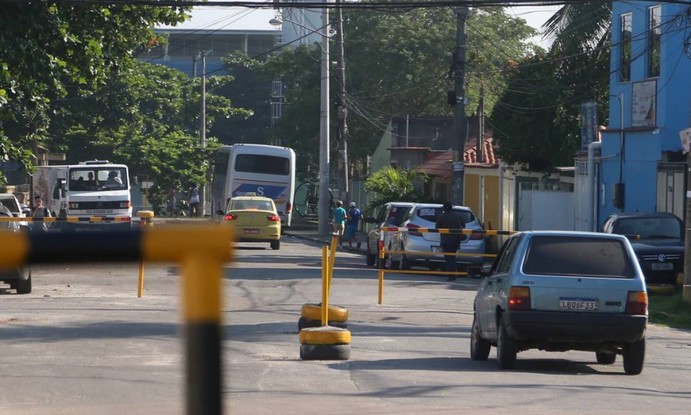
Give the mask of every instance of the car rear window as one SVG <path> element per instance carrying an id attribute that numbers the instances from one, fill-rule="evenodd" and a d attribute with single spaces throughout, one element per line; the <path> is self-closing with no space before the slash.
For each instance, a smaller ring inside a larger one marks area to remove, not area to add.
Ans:
<path id="1" fill-rule="evenodd" d="M 559 236 L 534 236 L 531 240 L 523 266 L 523 272 L 528 274 L 547 275 L 567 275 L 595 277 L 617 277 L 630 278 L 634 276 L 634 269 L 630 258 L 622 241 L 599 238 Z"/>
<path id="2" fill-rule="evenodd" d="M 679 221 L 674 218 L 668 217 L 641 217 L 639 218 L 623 218 L 616 221 L 614 227 L 613 232 L 618 234 L 629 235 L 638 235 L 642 238 L 658 237 L 675 238 L 683 239 L 682 232 L 682 227 Z"/>
<path id="3" fill-rule="evenodd" d="M 271 202 L 267 201 L 259 201 L 235 200 L 231 200 L 230 209 L 228 210 L 261 210 L 272 211 L 273 209 Z"/>
<path id="4" fill-rule="evenodd" d="M 442 207 L 425 207 L 417 210 L 416 215 L 422 219 L 435 223 L 436 223 L 438 215 L 442 212 Z M 454 212 L 460 215 L 464 223 L 469 223 L 475 220 L 473 213 L 467 210 L 453 209 Z"/>
<path id="5" fill-rule="evenodd" d="M 410 209 L 410 207 L 405 206 L 395 206 L 391 208 L 388 214 L 387 222 L 393 226 L 398 226 L 402 223 L 404 218 Z"/>

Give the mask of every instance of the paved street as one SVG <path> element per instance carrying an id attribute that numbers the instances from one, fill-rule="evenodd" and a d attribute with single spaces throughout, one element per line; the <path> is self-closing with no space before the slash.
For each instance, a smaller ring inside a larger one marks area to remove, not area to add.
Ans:
<path id="1" fill-rule="evenodd" d="M 472 362 L 469 357 L 469 331 L 476 280 L 460 279 L 452 284 L 437 276 L 387 274 L 383 305 L 377 304 L 377 271 L 364 265 L 364 257 L 358 253 L 338 252 L 331 301 L 349 309 L 349 328 L 352 333 L 351 358 L 347 361 L 300 361 L 297 323 L 303 303 L 320 301 L 320 244 L 286 235 L 278 252 L 263 245 L 239 244 L 234 262 L 225 269 L 223 318 L 224 402 L 226 413 L 235 414 L 479 414 L 625 414 L 636 413 L 675 414 L 687 410 L 691 391 L 691 333 L 656 327 L 650 327 L 646 367 L 640 376 L 624 376 L 620 357 L 613 366 L 598 365 L 592 352 L 549 353 L 534 351 L 519 354 L 516 371 L 498 371 L 493 350 L 487 362 Z M 34 267 L 34 291 L 31 295 L 0 294 L 0 343 L 3 347 L 0 407 L 1 414 L 184 414 L 184 380 L 179 278 L 175 265 L 146 265 L 144 298 L 136 298 L 137 264 Z"/>

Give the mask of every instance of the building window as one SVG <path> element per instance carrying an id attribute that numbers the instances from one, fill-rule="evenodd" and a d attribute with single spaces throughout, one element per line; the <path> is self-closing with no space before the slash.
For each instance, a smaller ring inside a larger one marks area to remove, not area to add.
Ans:
<path id="1" fill-rule="evenodd" d="M 620 16 L 620 23 L 619 70 L 619 80 L 622 82 L 626 82 L 630 81 L 631 71 L 631 58 L 632 36 L 632 15 L 628 13 Z"/>
<path id="2" fill-rule="evenodd" d="M 648 44 L 647 53 L 648 75 L 650 77 L 658 77 L 660 74 L 660 62 L 661 30 L 661 6 L 659 5 L 648 8 Z"/>

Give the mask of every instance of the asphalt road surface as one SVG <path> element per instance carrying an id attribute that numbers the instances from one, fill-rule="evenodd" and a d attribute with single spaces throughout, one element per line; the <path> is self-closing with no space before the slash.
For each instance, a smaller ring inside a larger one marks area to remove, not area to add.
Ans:
<path id="1" fill-rule="evenodd" d="M 641 376 L 624 376 L 620 356 L 612 366 L 596 364 L 594 353 L 575 352 L 557 353 L 530 351 L 519 354 L 515 371 L 498 371 L 493 350 L 487 362 L 474 362 L 469 359 L 469 331 L 477 280 L 460 279 L 452 284 L 437 276 L 387 274 L 382 305 L 377 303 L 377 272 L 364 265 L 364 255 L 338 252 L 330 302 L 348 308 L 352 358 L 346 361 L 300 361 L 297 322 L 302 304 L 321 301 L 321 249 L 319 245 L 287 237 L 276 252 L 265 245 L 240 244 L 224 273 L 223 336 L 224 381 L 223 392 L 225 413 L 232 414 L 501 414 L 676 414 L 688 411 L 691 400 L 691 336 L 689 332 L 650 326 L 646 364 Z M 178 271 L 174 264 L 146 264 L 144 297 L 137 298 L 138 264 L 35 266 L 33 294 L 0 293 L 0 391 L 0 414 L 183 414 L 185 395 L 183 332 Z"/>

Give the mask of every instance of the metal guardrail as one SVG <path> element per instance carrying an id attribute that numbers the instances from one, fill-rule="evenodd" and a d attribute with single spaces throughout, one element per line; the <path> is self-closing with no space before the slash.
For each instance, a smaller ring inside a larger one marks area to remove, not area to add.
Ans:
<path id="1" fill-rule="evenodd" d="M 222 265 L 232 259 L 232 231 L 228 225 L 175 225 L 152 227 L 139 227 L 107 231 L 61 232 L 20 232 L 0 229 L 0 268 L 8 268 L 31 264 L 118 262 L 146 261 L 151 262 L 179 263 L 182 273 L 183 313 L 186 324 L 185 330 L 186 362 L 186 414 L 222 414 L 221 300 Z"/>

